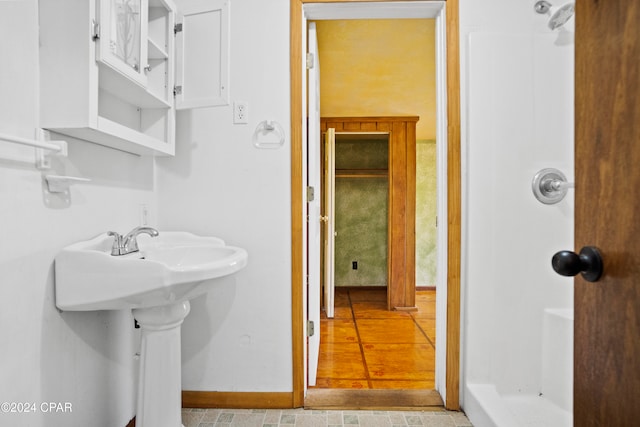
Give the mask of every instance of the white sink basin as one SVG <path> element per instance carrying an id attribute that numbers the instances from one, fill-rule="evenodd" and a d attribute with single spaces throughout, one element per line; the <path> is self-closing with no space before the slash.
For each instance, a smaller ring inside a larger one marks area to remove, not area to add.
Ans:
<path id="1" fill-rule="evenodd" d="M 203 237 L 184 232 L 172 232 L 160 231 L 159 236 L 153 238 L 146 235 L 138 235 L 139 252 L 118 256 L 111 256 L 113 238 L 105 233 L 90 240 L 71 245 L 61 251 L 55 261 L 56 291 L 56 306 L 62 310 L 77 311 L 130 309 L 155 307 L 188 300 L 207 292 L 216 279 L 236 272 L 246 266 L 248 255 L 244 249 L 227 245 L 220 239 L 213 237 Z"/>

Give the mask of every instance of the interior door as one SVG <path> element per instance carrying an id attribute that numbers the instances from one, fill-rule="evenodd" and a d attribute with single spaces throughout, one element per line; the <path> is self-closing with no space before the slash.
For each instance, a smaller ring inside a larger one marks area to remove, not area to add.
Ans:
<path id="1" fill-rule="evenodd" d="M 313 326 L 313 332 L 308 331 L 308 385 L 314 386 L 316 382 L 320 342 L 321 273 L 321 249 L 322 245 L 320 225 L 321 201 L 322 188 L 320 167 L 321 163 L 320 110 L 320 84 L 317 40 L 315 23 L 310 22 L 308 32 L 308 44 L 311 57 L 308 66 L 308 108 L 309 114 L 307 144 L 307 186 L 313 189 L 314 196 L 307 196 L 308 258 L 307 262 L 308 270 L 308 285 L 307 300 L 308 320 Z"/>
<path id="2" fill-rule="evenodd" d="M 575 247 L 594 246 L 600 250 L 604 267 L 602 276 L 597 282 L 588 282 L 579 274 L 575 280 L 574 420 L 574 426 L 624 426 L 637 425 L 640 415 L 640 406 L 637 401 L 640 394 L 640 256 L 640 196 L 640 48 L 640 0 L 613 1 L 579 0 L 576 7 L 576 202 Z"/>
<path id="3" fill-rule="evenodd" d="M 324 237 L 324 300 L 326 316 L 329 318 L 334 318 L 334 299 L 335 291 L 334 274 L 335 268 L 334 257 L 335 235 L 335 206 L 334 202 L 335 192 L 335 128 L 328 128 L 325 134 L 324 149 L 324 210 L 325 214 L 324 219 L 325 228 Z"/>

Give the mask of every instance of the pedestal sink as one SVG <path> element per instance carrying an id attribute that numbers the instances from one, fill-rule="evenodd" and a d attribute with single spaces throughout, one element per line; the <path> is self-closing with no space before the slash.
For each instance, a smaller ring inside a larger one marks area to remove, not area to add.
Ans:
<path id="1" fill-rule="evenodd" d="M 113 238 L 105 233 L 90 240 L 77 243 L 63 249 L 55 259 L 56 304 L 59 309 L 69 311 L 113 310 L 130 309 L 141 327 L 142 332 L 136 426 L 141 427 L 181 427 L 181 368 L 180 327 L 190 308 L 189 300 L 205 293 L 222 277 L 233 274 L 246 266 L 248 255 L 244 249 L 225 245 L 223 240 L 213 237 L 203 237 L 184 232 L 160 232 L 158 237 L 138 236 L 139 251 L 127 255 L 111 256 Z"/>

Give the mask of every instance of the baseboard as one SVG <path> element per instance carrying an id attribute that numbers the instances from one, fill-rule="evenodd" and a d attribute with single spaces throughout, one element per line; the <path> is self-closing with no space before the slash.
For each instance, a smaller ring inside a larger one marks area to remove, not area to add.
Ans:
<path id="1" fill-rule="evenodd" d="M 381 286 L 336 286 L 335 289 L 346 290 L 360 290 L 364 291 L 379 290 L 385 290 L 386 292 L 387 286 L 385 285 Z M 432 285 L 416 285 L 415 290 L 418 291 L 435 291 L 437 286 Z"/>
<path id="2" fill-rule="evenodd" d="M 304 404 L 305 408 L 311 409 L 358 410 L 428 410 L 433 411 L 444 410 L 442 398 L 436 390 L 381 390 L 341 389 L 308 389 Z"/>
<path id="3" fill-rule="evenodd" d="M 412 312 L 416 312 L 419 310 L 417 306 L 410 306 L 404 307 L 394 307 L 393 309 L 397 311 Z"/>
<path id="4" fill-rule="evenodd" d="M 222 392 L 200 391 L 186 391 L 182 390 L 182 408 L 224 408 L 247 409 L 280 409 L 293 408 L 293 392 Z"/>
<path id="5" fill-rule="evenodd" d="M 336 291 L 337 290 L 348 290 L 346 291 L 355 290 L 367 291 L 378 290 L 387 290 L 387 286 L 385 285 L 367 285 L 357 286 L 349 285 L 345 285 L 343 286 L 335 286 Z"/>

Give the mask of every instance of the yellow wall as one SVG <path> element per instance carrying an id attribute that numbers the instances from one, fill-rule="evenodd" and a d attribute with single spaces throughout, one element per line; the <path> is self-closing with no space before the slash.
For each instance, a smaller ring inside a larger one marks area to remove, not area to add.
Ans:
<path id="1" fill-rule="evenodd" d="M 435 21 L 427 19 L 397 19 L 393 20 L 343 20 L 317 21 L 317 29 L 320 55 L 321 95 L 321 116 L 418 115 L 420 119 L 417 125 L 417 139 L 435 139 L 436 134 L 435 71 Z"/>

